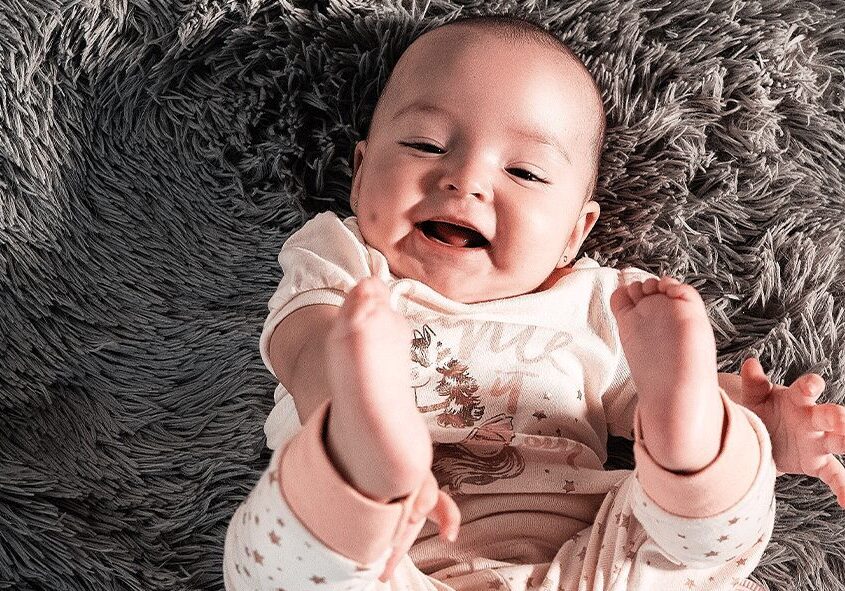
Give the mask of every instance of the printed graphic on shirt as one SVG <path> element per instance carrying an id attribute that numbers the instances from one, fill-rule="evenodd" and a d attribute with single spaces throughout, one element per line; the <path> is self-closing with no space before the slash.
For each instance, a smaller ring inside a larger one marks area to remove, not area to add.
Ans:
<path id="1" fill-rule="evenodd" d="M 445 318 L 408 312 L 407 318 L 412 330 L 410 362 L 411 383 L 417 408 L 427 422 L 434 446 L 432 470 L 440 486 L 453 495 L 486 493 L 527 492 L 575 493 L 587 492 L 580 484 L 586 476 L 583 470 L 602 471 L 602 459 L 593 449 L 604 449 L 605 443 L 597 434 L 596 426 L 606 423 L 601 402 L 594 397 L 590 403 L 584 380 L 584 355 L 591 353 L 576 343 L 567 331 L 468 318 Z"/>
<path id="2" fill-rule="evenodd" d="M 412 382 L 417 408 L 431 423 L 434 446 L 433 472 L 440 486 L 447 487 L 450 494 L 462 494 L 464 485 L 482 486 L 522 476 L 528 463 L 539 461 L 578 470 L 585 446 L 569 438 L 562 431 L 566 419 L 577 425 L 579 419 L 569 414 L 570 409 L 560 399 L 568 396 L 577 407 L 585 410 L 584 393 L 568 379 L 561 379 L 561 372 L 545 371 L 545 381 L 539 373 L 518 370 L 510 348 L 527 349 L 526 334 L 507 338 L 509 345 L 468 360 L 453 353 L 458 347 L 448 341 L 449 331 L 434 328 L 425 321 L 419 328 L 414 329 L 411 350 Z M 575 480 L 561 477 L 559 492 L 575 492 Z M 545 386 L 554 387 L 557 401 L 540 389 Z M 515 389 L 522 393 L 521 399 L 510 395 Z M 544 471 L 552 477 L 550 468 Z"/>
<path id="3" fill-rule="evenodd" d="M 412 367 L 412 384 L 418 410 L 422 413 L 436 412 L 436 422 L 439 427 L 471 430 L 463 438 L 452 443 L 435 442 L 432 471 L 440 487 L 447 486 L 451 494 L 460 494 L 462 484 L 486 485 L 502 478 L 513 478 L 524 471 L 525 462 L 519 450 L 510 446 L 514 436 L 513 417 L 500 413 L 476 425 L 483 418 L 485 407 L 480 402 L 479 385 L 471 373 L 469 365 L 451 356 L 451 349 L 443 344 L 429 325 L 425 323 L 421 329 L 413 331 L 411 359 L 420 368 Z M 433 391 L 441 400 L 432 404 L 420 403 L 420 398 Z M 428 367 L 428 372 L 419 371 Z M 431 367 L 438 373 L 432 374 Z"/>
<path id="4" fill-rule="evenodd" d="M 419 412 L 424 413 L 443 410 L 437 416 L 437 424 L 443 427 L 464 427 L 473 426 L 484 414 L 484 406 L 479 405 L 478 386 L 476 381 L 468 372 L 468 366 L 454 358 L 449 358 L 450 349 L 443 347 L 441 342 L 431 340 L 436 335 L 427 323 L 421 330 L 413 330 L 414 337 L 412 341 L 411 354 L 412 361 L 425 368 L 433 367 L 442 376 L 434 387 L 437 394 L 444 399 L 434 404 L 420 406 L 418 391 L 436 380 L 431 374 L 421 383 L 412 383 Z M 412 380 L 416 382 L 421 379 L 420 372 L 412 369 Z"/>

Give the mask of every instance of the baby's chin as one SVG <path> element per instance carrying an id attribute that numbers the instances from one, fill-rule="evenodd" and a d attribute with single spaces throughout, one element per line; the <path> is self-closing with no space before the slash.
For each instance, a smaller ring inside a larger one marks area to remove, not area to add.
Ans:
<path id="1" fill-rule="evenodd" d="M 424 284 L 445 297 L 453 301 L 466 304 L 472 304 L 509 298 L 544 290 L 552 277 L 547 273 L 529 277 L 524 273 L 514 273 L 499 267 L 488 256 L 450 257 L 427 256 L 427 251 L 421 250 L 412 243 L 401 241 L 396 245 L 381 250 L 387 260 L 388 266 L 392 274 L 399 279 L 412 279 Z"/>

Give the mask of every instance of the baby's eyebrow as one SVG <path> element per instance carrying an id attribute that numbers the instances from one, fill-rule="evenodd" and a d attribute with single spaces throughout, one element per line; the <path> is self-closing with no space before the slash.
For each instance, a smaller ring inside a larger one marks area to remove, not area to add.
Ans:
<path id="1" fill-rule="evenodd" d="M 394 121 L 400 117 L 414 111 L 418 111 L 424 113 L 437 114 L 449 117 L 452 115 L 446 110 L 433 104 L 418 102 L 412 102 L 401 109 L 394 114 L 391 121 Z"/>
<path id="2" fill-rule="evenodd" d="M 512 134 L 534 142 L 550 146 L 558 151 L 567 162 L 571 164 L 572 160 L 569 154 L 554 136 L 542 130 L 515 128 L 511 127 L 506 130 Z M 452 118 L 451 113 L 447 110 L 429 103 L 419 102 L 412 102 L 397 111 L 390 120 L 393 121 L 411 112 L 417 112 L 440 115 Z"/>
<path id="3" fill-rule="evenodd" d="M 537 143 L 548 145 L 557 150 L 569 164 L 573 163 L 568 153 L 555 137 L 541 130 L 527 130 L 509 127 L 506 131 Z"/>

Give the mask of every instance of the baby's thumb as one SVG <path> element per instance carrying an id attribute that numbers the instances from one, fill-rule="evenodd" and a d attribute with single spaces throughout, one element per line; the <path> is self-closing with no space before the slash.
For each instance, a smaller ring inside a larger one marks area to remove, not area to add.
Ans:
<path id="1" fill-rule="evenodd" d="M 760 404 L 766 401 L 771 393 L 772 385 L 765 373 L 758 359 L 754 357 L 749 357 L 743 364 L 740 370 L 742 396 L 744 404 Z"/>

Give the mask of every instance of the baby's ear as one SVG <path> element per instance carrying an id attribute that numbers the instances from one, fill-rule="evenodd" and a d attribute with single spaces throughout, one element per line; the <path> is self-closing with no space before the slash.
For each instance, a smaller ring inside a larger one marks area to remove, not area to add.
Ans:
<path id="1" fill-rule="evenodd" d="M 353 155 L 353 173 L 350 194 L 350 206 L 354 214 L 358 215 L 357 205 L 358 206 L 360 186 L 360 177 L 359 173 L 361 164 L 366 148 L 366 140 L 357 141 Z"/>
<path id="2" fill-rule="evenodd" d="M 595 225 L 600 215 L 600 207 L 599 203 L 593 200 L 588 200 L 582 207 L 578 223 L 582 230 L 581 243 L 585 240 L 588 235 Z"/>
<path id="3" fill-rule="evenodd" d="M 353 179 L 355 176 L 360 166 L 360 164 L 366 150 L 366 140 L 361 140 L 356 143 L 353 156 Z"/>
<path id="4" fill-rule="evenodd" d="M 570 263 L 574 259 L 587 236 L 594 226 L 600 215 L 600 208 L 599 203 L 593 200 L 589 200 L 582 206 L 579 217 L 574 227 L 566 248 L 560 261 L 558 266 L 564 266 L 568 263 L 562 259 L 565 255 Z"/>

